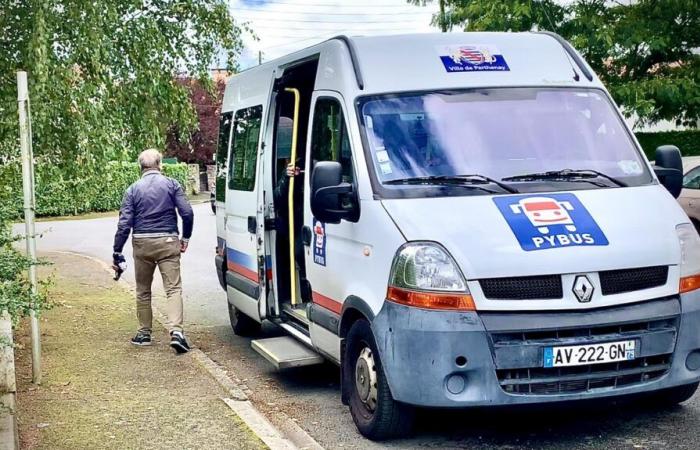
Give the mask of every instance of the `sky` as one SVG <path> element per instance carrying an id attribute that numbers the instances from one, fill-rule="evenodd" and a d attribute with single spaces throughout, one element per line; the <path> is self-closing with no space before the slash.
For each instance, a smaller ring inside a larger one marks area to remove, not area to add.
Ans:
<path id="1" fill-rule="evenodd" d="M 405 0 L 229 0 L 232 14 L 239 24 L 247 22 L 258 37 L 257 41 L 249 35 L 244 37 L 245 49 L 239 59 L 240 68 L 244 69 L 258 63 L 258 52 L 262 52 L 263 62 L 273 59 L 312 45 L 339 34 L 357 35 L 401 34 L 440 31 L 430 25 L 432 15 L 438 10 L 437 2 L 433 2 L 424 7 L 411 5 Z"/>

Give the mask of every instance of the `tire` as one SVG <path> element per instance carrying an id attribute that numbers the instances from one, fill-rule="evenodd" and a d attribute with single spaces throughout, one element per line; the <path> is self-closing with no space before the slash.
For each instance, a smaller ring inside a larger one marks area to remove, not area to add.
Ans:
<path id="1" fill-rule="evenodd" d="M 359 320 L 352 325 L 347 336 L 343 364 L 343 384 L 347 397 L 352 418 L 361 434 L 370 440 L 382 440 L 407 435 L 411 430 L 414 422 L 415 412 L 413 407 L 398 402 L 393 399 L 383 369 L 375 341 L 369 323 L 365 320 Z M 370 369 L 373 362 L 374 370 Z"/>
<path id="2" fill-rule="evenodd" d="M 695 393 L 699 386 L 699 382 L 688 384 L 662 390 L 652 394 L 653 398 L 655 404 L 663 406 L 674 406 L 689 400 Z"/>
<path id="3" fill-rule="evenodd" d="M 230 322 L 233 332 L 237 335 L 246 337 L 253 336 L 259 333 L 261 329 L 261 324 L 236 309 L 231 303 L 227 302 Z"/>

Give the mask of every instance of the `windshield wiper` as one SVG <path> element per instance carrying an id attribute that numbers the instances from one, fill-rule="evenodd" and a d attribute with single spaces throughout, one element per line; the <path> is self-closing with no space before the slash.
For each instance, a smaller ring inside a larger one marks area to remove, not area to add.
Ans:
<path id="1" fill-rule="evenodd" d="M 590 178 L 603 178 L 611 182 L 620 187 L 627 187 L 626 183 L 616 178 L 593 169 L 563 169 L 563 170 L 526 174 L 507 177 L 503 178 L 502 181 L 528 181 L 541 180 L 564 181 L 580 181 L 591 182 Z"/>
<path id="2" fill-rule="evenodd" d="M 396 179 L 385 182 L 385 184 L 431 184 L 456 185 L 477 188 L 492 193 L 498 193 L 497 191 L 481 186 L 487 184 L 493 184 L 499 187 L 503 190 L 509 193 L 517 193 L 518 191 L 512 187 L 499 181 L 483 175 L 475 174 L 467 175 L 435 175 Z"/>

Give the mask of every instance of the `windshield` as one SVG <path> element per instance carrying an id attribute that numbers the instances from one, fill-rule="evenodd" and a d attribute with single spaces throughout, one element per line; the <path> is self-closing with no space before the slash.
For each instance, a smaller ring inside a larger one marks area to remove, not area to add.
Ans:
<path id="1" fill-rule="evenodd" d="M 651 177 L 639 153 L 612 105 L 602 91 L 571 89 L 504 88 L 463 91 L 438 92 L 371 97 L 360 100 L 359 108 L 374 170 L 382 189 L 413 189 L 417 187 L 395 182 L 414 177 L 446 177 L 478 174 L 499 181 L 505 178 L 567 169 L 596 171 L 630 186 L 652 182 Z M 526 183 L 545 184 L 548 190 L 569 189 L 569 185 L 553 183 L 551 178 L 547 181 L 532 179 L 518 180 L 518 185 Z M 581 188 L 609 187 L 605 184 L 581 183 Z"/>

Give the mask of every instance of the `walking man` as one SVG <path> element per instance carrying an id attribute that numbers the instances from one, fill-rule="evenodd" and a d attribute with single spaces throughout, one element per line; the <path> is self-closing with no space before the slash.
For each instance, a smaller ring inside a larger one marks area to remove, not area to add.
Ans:
<path id="1" fill-rule="evenodd" d="M 132 229 L 132 238 L 136 285 L 136 306 L 139 328 L 135 337 L 130 340 L 132 344 L 140 346 L 151 345 L 152 320 L 151 289 L 155 267 L 159 269 L 167 298 L 165 307 L 171 339 L 170 346 L 178 353 L 186 353 L 190 348 L 183 331 L 183 307 L 180 268 L 180 257 L 187 249 L 193 226 L 193 211 L 179 182 L 161 174 L 161 154 L 157 150 L 149 149 L 142 152 L 138 158 L 142 174 L 141 178 L 127 189 L 123 198 L 113 249 L 113 258 L 115 266 L 123 260 L 122 251 Z M 179 238 L 177 214 L 181 217 L 183 230 L 182 239 Z"/>

